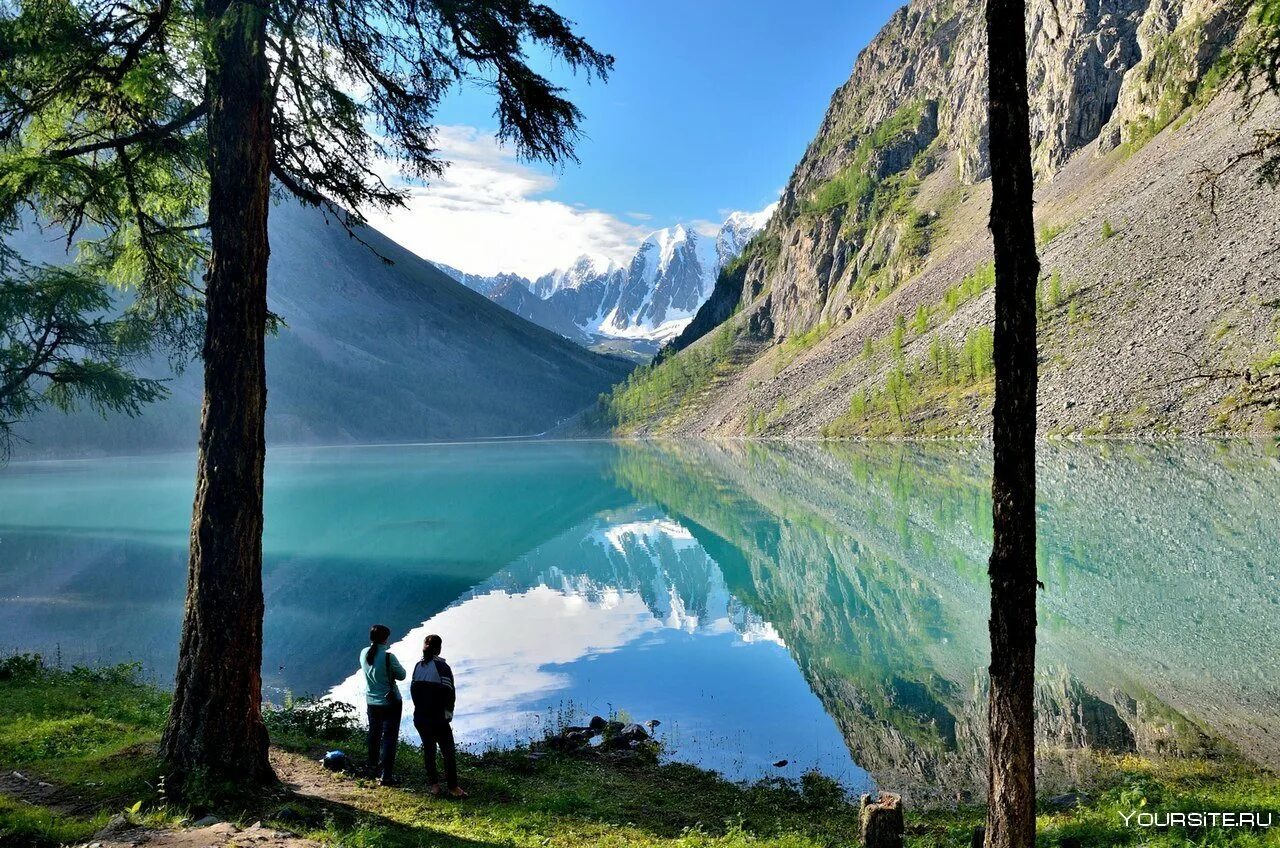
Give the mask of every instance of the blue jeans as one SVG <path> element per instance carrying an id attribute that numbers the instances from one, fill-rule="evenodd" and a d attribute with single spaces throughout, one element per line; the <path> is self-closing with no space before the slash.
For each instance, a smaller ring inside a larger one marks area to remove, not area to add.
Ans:
<path id="1" fill-rule="evenodd" d="M 398 700 L 386 706 L 367 705 L 368 725 L 368 765 L 370 773 L 384 780 L 392 779 L 398 742 L 402 708 L 402 702 Z"/>

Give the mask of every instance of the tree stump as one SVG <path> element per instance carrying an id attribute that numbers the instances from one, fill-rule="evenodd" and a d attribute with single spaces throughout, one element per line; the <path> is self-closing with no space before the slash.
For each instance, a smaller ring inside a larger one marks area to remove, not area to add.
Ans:
<path id="1" fill-rule="evenodd" d="M 904 815 L 900 796 L 888 793 L 881 793 L 875 801 L 871 795 L 863 795 L 860 815 L 861 837 L 864 848 L 904 848 Z"/>

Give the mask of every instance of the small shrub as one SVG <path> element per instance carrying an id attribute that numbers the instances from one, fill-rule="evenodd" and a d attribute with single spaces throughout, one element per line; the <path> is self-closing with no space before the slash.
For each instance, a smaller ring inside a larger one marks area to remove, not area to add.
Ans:
<path id="1" fill-rule="evenodd" d="M 19 654 L 0 659 L 0 681 L 16 680 L 21 681 L 32 680 L 40 676 L 43 672 L 43 663 L 40 655 L 32 654 Z"/>
<path id="2" fill-rule="evenodd" d="M 800 783 L 805 802 L 813 808 L 826 809 L 841 807 L 846 803 L 845 791 L 837 781 L 816 771 L 809 771 L 802 775 Z"/>
<path id="3" fill-rule="evenodd" d="M 1057 238 L 1066 229 L 1066 225 L 1054 225 L 1046 224 L 1039 229 L 1037 240 L 1041 246 L 1047 245 Z"/>
<path id="4" fill-rule="evenodd" d="M 947 290 L 943 298 L 943 308 L 949 314 L 953 314 L 962 305 L 994 285 L 995 279 L 995 270 L 993 261 L 980 266 L 954 286 Z"/>
<path id="5" fill-rule="evenodd" d="M 355 710 L 350 704 L 311 697 L 305 697 L 296 700 L 289 696 L 282 707 L 267 709 L 264 713 L 264 719 L 270 732 L 274 735 L 292 736 L 310 739 L 338 740 L 346 737 L 357 729 Z"/>
<path id="6" fill-rule="evenodd" d="M 1117 234 L 1116 230 L 1113 226 L 1109 219 L 1104 219 L 1101 229 L 1101 236 L 1103 240 L 1108 240 Z"/>
<path id="7" fill-rule="evenodd" d="M 895 317 L 894 327 L 890 337 L 890 346 L 895 358 L 901 359 L 903 355 L 903 349 L 907 325 L 905 317 L 900 314 Z"/>
<path id="8" fill-rule="evenodd" d="M 917 334 L 922 334 L 927 331 L 929 324 L 930 310 L 926 305 L 922 304 L 918 306 L 912 321 L 912 330 Z"/>
<path id="9" fill-rule="evenodd" d="M 859 390 L 853 394 L 850 400 L 849 415 L 855 419 L 861 419 L 866 416 L 869 400 L 866 390 Z"/>
<path id="10" fill-rule="evenodd" d="M 1063 291 L 1060 272 L 1055 270 L 1051 275 L 1049 279 L 1047 297 L 1047 304 L 1050 309 L 1056 308 L 1063 302 Z"/>

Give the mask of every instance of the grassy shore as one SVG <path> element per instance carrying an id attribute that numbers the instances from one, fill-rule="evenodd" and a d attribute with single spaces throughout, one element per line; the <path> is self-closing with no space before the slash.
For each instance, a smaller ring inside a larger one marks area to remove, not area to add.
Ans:
<path id="1" fill-rule="evenodd" d="M 279 788 L 247 800 L 183 806 L 165 800 L 152 752 L 165 716 L 167 695 L 136 681 L 130 669 L 52 671 L 25 657 L 0 662 L 0 770 L 21 772 L 33 787 L 43 780 L 54 785 L 20 798 L 12 791 L 0 798 L 0 844 L 50 846 L 88 840 L 116 813 L 155 827 L 177 826 L 209 811 L 241 823 L 259 820 L 324 842 L 349 846 L 631 846 L 772 846 L 794 848 L 856 845 L 857 808 L 833 782 L 814 774 L 795 784 L 774 780 L 743 786 L 691 766 L 659 762 L 656 756 L 545 753 L 534 759 L 526 748 L 462 756 L 460 765 L 473 798 L 461 803 L 425 797 L 423 768 L 418 751 L 404 744 L 398 769 L 405 786 L 393 790 L 319 772 L 307 762 L 327 748 L 362 751 L 362 740 L 339 713 L 298 705 L 272 714 L 270 723 L 281 761 L 299 764 L 322 789 L 304 795 Z M 1067 812 L 1042 812 L 1039 844 L 1051 847 L 1072 836 L 1085 846 L 1259 846 L 1280 844 L 1280 781 L 1241 764 L 1185 760 L 1154 762 L 1129 757 L 1106 759 L 1102 779 L 1083 806 Z M 1214 829 L 1156 831 L 1125 827 L 1121 813 L 1154 811 L 1273 811 L 1278 825 L 1269 832 Z M 983 809 L 908 810 L 909 846 L 967 846 Z"/>

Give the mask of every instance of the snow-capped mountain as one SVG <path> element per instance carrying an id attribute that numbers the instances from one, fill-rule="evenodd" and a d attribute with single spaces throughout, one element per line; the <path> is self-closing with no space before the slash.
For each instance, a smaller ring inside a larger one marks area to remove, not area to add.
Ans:
<path id="1" fill-rule="evenodd" d="M 757 213 L 737 212 L 730 214 L 721 227 L 716 242 L 717 259 L 722 267 L 741 253 L 750 239 L 766 225 L 777 206 L 776 201 Z"/>
<path id="2" fill-rule="evenodd" d="M 592 331 L 601 335 L 625 338 L 641 338 L 663 341 L 679 333 L 710 294 L 721 265 L 716 250 L 716 242 L 683 225 L 678 225 L 651 234 L 644 240 L 621 277 L 616 297 L 607 297 L 600 305 Z"/>
<path id="3" fill-rule="evenodd" d="M 505 285 L 512 283 L 528 286 L 528 281 L 516 274 L 506 273 L 490 276 L 474 275 L 441 263 L 431 263 L 449 276 L 471 289 L 492 298 L 493 293 Z"/>
<path id="4" fill-rule="evenodd" d="M 578 258 L 570 267 L 553 271 L 543 275 L 526 286 L 541 299 L 548 299 L 558 291 L 576 289 L 589 282 L 606 277 L 621 268 L 612 260 L 584 255 Z"/>
<path id="5" fill-rule="evenodd" d="M 740 253 L 752 236 L 764 227 L 776 204 L 756 213 L 734 212 L 714 235 L 705 235 L 683 224 L 655 231 L 644 239 L 627 265 L 584 255 L 567 268 L 555 270 L 532 280 L 510 274 L 487 277 L 472 275 L 440 264 L 441 270 L 517 314 L 580 343 L 642 354 L 653 354 L 661 344 L 679 334 L 710 295 L 721 268 Z"/>

